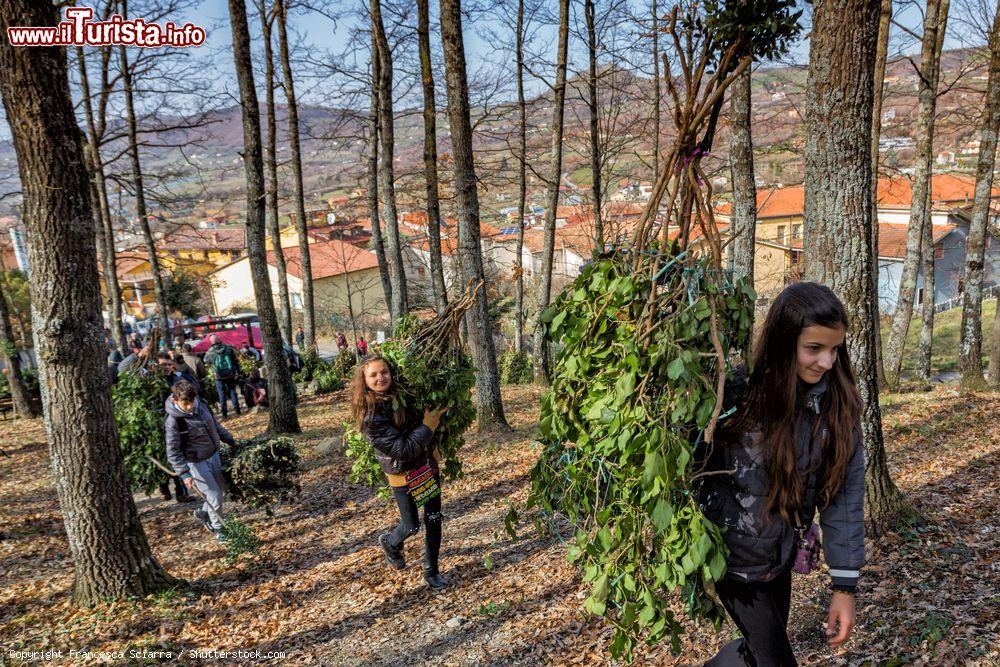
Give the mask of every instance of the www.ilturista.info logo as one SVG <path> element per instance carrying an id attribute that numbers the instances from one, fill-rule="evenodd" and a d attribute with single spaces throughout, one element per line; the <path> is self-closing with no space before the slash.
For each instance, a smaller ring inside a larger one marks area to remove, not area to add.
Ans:
<path id="1" fill-rule="evenodd" d="M 93 21 L 94 11 L 91 7 L 66 7 L 64 20 L 54 27 L 7 27 L 9 43 L 13 46 L 133 46 L 149 48 L 166 47 L 198 47 L 206 41 L 206 30 L 189 22 L 180 26 L 169 20 L 165 24 L 149 23 L 140 18 L 126 19 L 116 14 L 103 21 Z"/>

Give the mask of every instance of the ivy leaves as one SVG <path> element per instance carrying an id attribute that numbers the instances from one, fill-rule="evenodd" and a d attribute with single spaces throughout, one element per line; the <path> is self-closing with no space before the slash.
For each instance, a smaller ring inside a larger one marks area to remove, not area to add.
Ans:
<path id="1" fill-rule="evenodd" d="M 716 407 L 717 354 L 710 333 L 714 316 L 724 353 L 744 349 L 749 339 L 749 313 L 754 296 L 751 288 L 697 260 L 684 267 L 666 252 L 658 265 L 651 256 L 634 272 L 631 259 L 619 255 L 593 262 L 541 317 L 552 340 L 562 346 L 555 364 L 552 389 L 541 401 L 540 431 L 543 451 L 532 472 L 528 506 L 565 514 L 577 531 L 567 556 L 580 566 L 591 590 L 584 607 L 591 613 L 609 618 L 616 626 L 610 649 L 614 657 L 629 659 L 638 641 L 653 643 L 669 639 L 676 649 L 683 630 L 666 603 L 678 594 L 688 615 L 721 623 L 723 613 L 709 593 L 713 582 L 724 576 L 727 554 L 719 528 L 707 521 L 692 497 L 702 458 L 698 445 Z"/>

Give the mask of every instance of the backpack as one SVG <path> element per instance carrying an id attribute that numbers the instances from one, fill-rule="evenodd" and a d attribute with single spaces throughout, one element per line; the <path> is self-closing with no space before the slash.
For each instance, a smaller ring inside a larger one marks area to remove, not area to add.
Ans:
<path id="1" fill-rule="evenodd" d="M 233 360 L 233 355 L 229 349 L 225 349 L 213 358 L 213 367 L 216 379 L 229 379 L 235 376 L 236 372 Z"/>

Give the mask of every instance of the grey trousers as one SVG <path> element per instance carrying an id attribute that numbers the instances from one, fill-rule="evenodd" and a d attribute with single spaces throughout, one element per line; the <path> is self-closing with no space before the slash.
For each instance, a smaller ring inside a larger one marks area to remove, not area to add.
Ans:
<path id="1" fill-rule="evenodd" d="M 224 521 L 222 503 L 225 490 L 225 482 L 222 471 L 220 454 L 216 452 L 212 457 L 200 462 L 188 462 L 189 471 L 197 488 L 205 499 L 202 509 L 208 513 L 212 529 L 217 531 L 221 529 Z"/>

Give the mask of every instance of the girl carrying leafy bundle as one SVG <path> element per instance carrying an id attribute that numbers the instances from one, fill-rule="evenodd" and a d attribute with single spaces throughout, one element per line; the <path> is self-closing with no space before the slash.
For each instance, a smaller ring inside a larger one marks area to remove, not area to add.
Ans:
<path id="1" fill-rule="evenodd" d="M 855 622 L 854 597 L 860 569 L 864 563 L 864 517 L 865 467 L 860 424 L 861 401 L 844 341 L 849 324 L 844 306 L 828 287 L 806 282 L 789 285 L 773 302 L 755 346 L 752 373 L 739 368 L 726 384 L 725 409 L 736 408 L 736 415 L 721 421 L 715 445 L 700 454 L 706 471 L 697 496 L 705 516 L 721 528 L 729 553 L 726 578 L 716 583 L 716 593 L 744 637 L 729 643 L 706 666 L 739 665 L 781 666 L 797 664 L 787 635 L 792 571 L 807 572 L 815 566 L 815 527 L 811 525 L 818 508 L 832 592 L 826 632 L 831 647 L 847 642 Z"/>
<path id="2" fill-rule="evenodd" d="M 351 409 L 353 420 L 375 450 L 379 463 L 391 486 L 400 514 L 400 523 L 390 532 L 380 535 L 378 541 L 390 565 L 400 570 L 404 569 L 403 542 L 420 530 L 418 500 L 423 507 L 425 531 L 424 579 L 431 588 L 444 588 L 448 582 L 440 576 L 438 563 L 442 537 L 440 474 L 434 434 L 446 409 L 425 410 L 422 416 L 412 409 L 392 408 L 396 390 L 392 370 L 387 360 L 378 356 L 369 356 L 355 366 L 351 389 Z"/>

